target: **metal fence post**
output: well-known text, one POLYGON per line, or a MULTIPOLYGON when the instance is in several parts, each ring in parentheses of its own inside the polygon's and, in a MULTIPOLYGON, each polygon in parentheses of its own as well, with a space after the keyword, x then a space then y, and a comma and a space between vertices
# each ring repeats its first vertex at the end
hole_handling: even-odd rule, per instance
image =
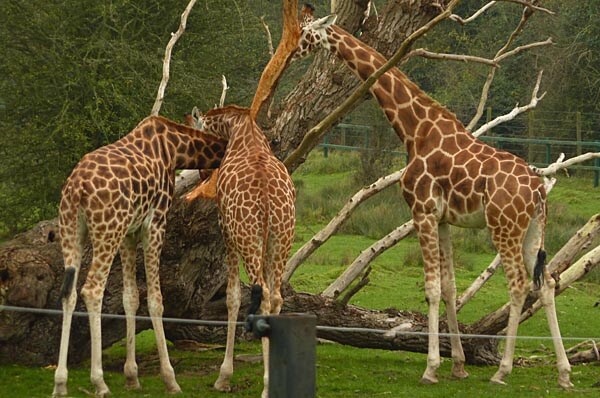
POLYGON ((270 326, 269 367, 269 398, 315 398, 316 394, 316 316, 311 314, 297 314, 290 313, 268 317, 268 322, 270 326))
POLYGON ((316 398, 316 316, 311 314, 287 313, 285 314, 267 316, 249 315, 247 319, 247 330, 252 331, 256 337, 269 337, 269 398, 316 398))

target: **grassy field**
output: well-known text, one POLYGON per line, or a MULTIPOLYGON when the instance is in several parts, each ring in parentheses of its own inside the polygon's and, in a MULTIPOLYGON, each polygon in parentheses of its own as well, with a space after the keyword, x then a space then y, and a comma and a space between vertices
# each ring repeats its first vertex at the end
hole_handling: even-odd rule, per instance
MULTIPOLYGON (((592 385, 600 380, 600 365, 579 365, 573 367, 572 378, 575 388, 567 393, 557 387, 552 344, 547 340, 526 339, 517 341, 516 366, 506 386, 491 385, 488 381, 497 368, 468 366, 469 379, 458 381, 450 378, 450 360, 444 359, 439 373, 440 384, 432 386, 418 384, 426 365, 426 356, 422 354, 353 348, 332 344, 319 344, 317 348, 317 375, 318 397, 485 397, 498 396, 529 397, 598 397, 600 389, 592 385)), ((296 290, 317 293, 324 289, 363 250, 392 229, 409 219, 408 210, 396 187, 391 188, 365 203, 339 233, 315 252, 293 277, 292 284, 296 290)), ((324 225, 359 187, 370 181, 358 181, 352 171, 359 167, 356 155, 331 155, 327 160, 317 153, 293 175, 298 191, 298 224, 295 248, 299 247, 324 225)), ((352 304, 378 309, 392 307, 426 312, 418 242, 414 237, 409 237, 373 261, 370 284, 351 299, 352 304)), ((262 388, 262 365, 250 360, 261 352, 258 342, 243 342, 236 346, 236 359, 232 393, 226 394, 212 390, 224 352, 222 348, 201 352, 182 351, 170 346, 170 353, 184 397, 258 397, 262 388)), ((600 189, 592 188, 591 180, 561 178, 549 198, 550 207, 547 247, 550 256, 592 215, 600 210, 600 189)), ((143 389, 139 391, 126 391, 121 370, 124 362, 124 343, 120 342, 104 352, 105 378, 115 397, 167 397, 158 374, 158 359, 151 331, 145 331, 138 337, 138 361, 143 389)), ((593 305, 600 297, 597 271, 557 298, 557 308, 562 334, 566 337, 600 337, 600 309, 593 305)), ((453 229, 458 292, 464 290, 489 263, 495 254, 486 233, 453 229)), ((3 365, 0 369, 0 397, 48 397, 53 389, 53 369, 3 365)), ((509 300, 505 280, 500 271, 459 314, 459 321, 470 324, 509 300)), ((92 389, 89 379, 89 363, 69 370, 69 397, 86 397, 92 389)), ((545 315, 539 313, 519 327, 519 334, 526 336, 549 336, 545 315)), ((565 341, 567 349, 579 341, 565 341)))

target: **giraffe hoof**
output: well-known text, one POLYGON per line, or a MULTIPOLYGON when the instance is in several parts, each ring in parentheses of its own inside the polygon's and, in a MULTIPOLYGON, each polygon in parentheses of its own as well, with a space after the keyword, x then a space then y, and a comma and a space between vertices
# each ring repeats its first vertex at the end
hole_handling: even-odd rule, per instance
POLYGON ((129 390, 137 390, 141 389, 141 386, 138 379, 137 378, 134 378, 130 379, 126 379, 125 386, 126 389, 129 390))
POLYGON ((452 373, 452 377, 460 380, 465 379, 469 377, 469 373, 463 369, 460 371, 453 371, 452 373))
POLYGON ((574 385, 570 380, 568 375, 565 377, 559 377, 559 381, 558 383, 560 387, 566 390, 568 390, 574 387, 574 385))
POLYGON ((490 383, 498 385, 507 385, 506 381, 505 383, 500 377, 498 377, 495 376, 490 379, 490 383))
POLYGON ((437 384, 438 382, 438 381, 437 377, 425 376, 423 376, 420 381, 421 384, 430 385, 437 384))
POLYGON ((223 380, 219 379, 214 383, 214 387, 217 391, 226 392, 231 392, 231 387, 229 381, 230 380, 223 380))
POLYGON ((54 390, 52 394, 52 397, 62 397, 67 395, 67 384, 65 383, 58 383, 56 384, 55 385, 54 390))

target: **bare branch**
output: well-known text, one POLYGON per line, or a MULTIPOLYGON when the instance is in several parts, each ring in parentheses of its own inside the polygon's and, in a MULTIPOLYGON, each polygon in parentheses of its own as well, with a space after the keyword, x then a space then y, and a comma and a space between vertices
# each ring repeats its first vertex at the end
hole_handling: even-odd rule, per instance
MULTIPOLYGON (((495 76, 496 67, 492 67, 489 72, 483 87, 481 96, 474 116, 467 126, 467 130, 472 130, 477 124, 483 114, 484 108, 488 98, 489 90, 495 76)), ((517 26, 513 31, 506 42, 503 47, 499 49, 494 58, 495 59, 505 53, 520 33, 531 15, 531 12, 526 12, 528 9, 524 9, 520 20, 517 26)))
POLYGON ((496 3, 496 1, 491 1, 482 7, 471 16, 465 19, 464 19, 459 16, 455 14, 452 14, 449 18, 461 24, 462 25, 464 25, 471 22, 496 3))
POLYGON ((458 298, 456 301, 456 312, 459 312, 467 302, 471 300, 473 297, 481 288, 495 273, 498 268, 501 264, 500 254, 497 254, 493 261, 490 264, 477 278, 458 298))
POLYGON ((555 15, 555 12, 552 11, 548 9, 535 5, 530 2, 523 0, 498 0, 508 2, 519 4, 523 6, 532 10, 538 11, 546 13, 550 15, 555 15))
POLYGON ((158 115, 164 99, 164 94, 169 78, 171 54, 174 45, 184 32, 186 27, 187 19, 196 0, 190 0, 181 17, 181 21, 178 29, 175 33, 171 33, 171 38, 168 43, 165 50, 165 54, 163 62, 163 70, 162 79, 159 86, 156 99, 151 112, 151 115, 158 115))
POLYGON ((369 266, 358 283, 342 297, 338 300, 341 305, 347 305, 350 299, 364 287, 370 282, 368 277, 372 270, 369 266))
POLYGON ((296 48, 298 40, 300 36, 300 27, 298 19, 298 0, 283 0, 283 29, 281 38, 277 48, 263 71, 250 108, 250 114, 255 121, 262 110, 267 110, 264 106, 272 96, 274 91, 296 48))
POLYGON ((544 46, 554 44, 550 36, 546 41, 536 42, 521 46, 517 47, 514 49, 501 55, 496 57, 493 61, 497 63, 508 57, 515 55, 521 52, 532 48, 544 46))
POLYGON ((384 189, 398 182, 404 173, 404 169, 380 178, 372 184, 362 189, 350 198, 344 206, 333 219, 329 222, 327 226, 320 231, 311 239, 307 242, 288 260, 283 277, 283 281, 289 281, 292 275, 298 266, 319 247, 332 236, 349 217, 356 207, 367 199, 384 189))
POLYGON ((377 257, 385 251, 390 248, 409 235, 414 231, 414 224, 413 219, 398 227, 383 238, 373 244, 362 252, 344 272, 331 284, 323 291, 322 295, 328 297, 334 297, 338 295, 349 287, 353 280, 357 278, 364 269, 377 257))
POLYGON ((271 33, 269 27, 265 21, 264 16, 260 16, 260 20, 266 32, 268 42, 268 46, 270 57, 273 57, 274 53, 274 49, 272 39, 271 33))
POLYGON ((512 111, 507 114, 498 117, 483 125, 472 134, 477 137, 493 128, 494 127, 509 120, 513 119, 518 115, 525 112, 530 110, 536 107, 538 102, 544 97, 546 93, 544 93, 538 97, 538 93, 541 82, 541 80, 543 73, 542 69, 538 74, 537 80, 533 90, 531 100, 529 104, 519 107, 518 103, 512 111))
POLYGON ((600 158, 600 152, 589 152, 564 161, 565 156, 563 152, 561 154, 556 162, 544 168, 539 168, 535 166, 530 165, 530 167, 537 175, 543 176, 554 175, 559 170, 568 168, 575 164, 581 163, 596 158, 600 158))
POLYGON ((410 51, 403 59, 407 59, 414 56, 419 56, 430 59, 447 60, 467 62, 473 62, 480 63, 493 66, 499 66, 497 60, 492 60, 480 57, 468 55, 455 54, 439 53, 434 53, 422 48, 421 48, 410 51))
POLYGON ((223 85, 222 93, 220 98, 219 107, 223 107, 224 105, 226 94, 226 93, 229 88, 225 75, 222 75, 222 87, 223 85))

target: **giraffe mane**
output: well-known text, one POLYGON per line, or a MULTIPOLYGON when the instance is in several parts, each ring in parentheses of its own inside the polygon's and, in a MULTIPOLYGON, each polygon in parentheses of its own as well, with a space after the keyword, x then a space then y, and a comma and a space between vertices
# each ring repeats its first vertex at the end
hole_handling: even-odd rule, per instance
POLYGON ((244 113, 250 113, 250 109, 245 107, 241 107, 236 105, 230 105, 220 108, 215 108, 210 110, 206 112, 205 116, 211 116, 229 113, 243 114, 244 113))

